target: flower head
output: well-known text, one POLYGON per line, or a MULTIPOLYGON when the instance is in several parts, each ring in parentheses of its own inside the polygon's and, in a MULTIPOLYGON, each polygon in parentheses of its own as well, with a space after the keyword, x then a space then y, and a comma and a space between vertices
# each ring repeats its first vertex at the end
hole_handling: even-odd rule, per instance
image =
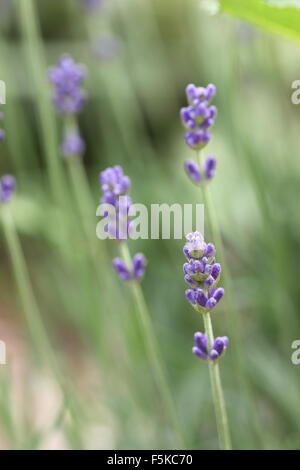
POLYGON ((15 190, 16 186, 16 182, 14 177, 10 175, 4 175, 0 180, 0 201, 3 203, 9 202, 15 190))
POLYGON ((220 358, 225 352, 228 346, 229 340, 227 336, 219 337, 215 338, 212 346, 209 351, 208 344, 207 335, 200 332, 196 332, 194 336, 195 345, 192 349, 192 352, 198 357, 205 360, 210 360, 214 362, 220 359, 220 358))
POLYGON ((206 88, 202 87, 197 87, 193 84, 189 84, 186 89, 186 94, 189 106, 181 108, 180 115, 182 122, 186 129, 185 138, 187 145, 194 149, 198 150, 204 147, 211 140, 211 135, 208 131, 214 123, 214 120, 217 114, 217 107, 210 105, 210 102, 216 93, 216 86, 210 83, 206 88))
POLYGON ((83 65, 75 63, 74 59, 69 55, 65 54, 60 58, 56 67, 51 67, 48 72, 49 79, 54 88, 53 101, 55 108, 56 106, 57 111, 63 114, 76 114, 80 112, 86 101, 87 96, 85 91, 82 87, 82 83, 86 77, 86 69, 83 65))
POLYGON ((185 281, 191 288, 186 290, 186 298, 198 312, 205 313, 214 308, 220 301, 224 294, 224 289, 217 286, 220 279, 221 271, 221 265, 217 263, 215 258, 216 250, 213 244, 205 242, 203 235, 199 232, 189 233, 186 237, 187 242, 184 247, 183 251, 187 259, 183 266, 184 276, 185 281))

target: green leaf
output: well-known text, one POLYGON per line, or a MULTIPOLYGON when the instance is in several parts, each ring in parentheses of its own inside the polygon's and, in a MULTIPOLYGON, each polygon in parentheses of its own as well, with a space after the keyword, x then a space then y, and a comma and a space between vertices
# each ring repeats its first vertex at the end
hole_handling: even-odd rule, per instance
POLYGON ((220 11, 245 20, 269 31, 280 34, 294 40, 300 41, 300 9, 293 7, 281 7, 266 3, 261 0, 220 0, 220 11))

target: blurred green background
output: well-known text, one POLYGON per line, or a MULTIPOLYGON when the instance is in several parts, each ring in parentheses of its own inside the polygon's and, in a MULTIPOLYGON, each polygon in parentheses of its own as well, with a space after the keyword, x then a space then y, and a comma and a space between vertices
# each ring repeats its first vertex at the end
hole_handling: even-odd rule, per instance
MULTIPOLYGON (((10 206, 20 236, 33 288, 56 358, 70 384, 69 393, 76 409, 76 426, 65 406, 57 381, 40 356, 28 331, 12 271, 8 252, 1 230, 1 267, 0 338, 7 346, 7 364, 0 366, 0 448, 62 449, 66 448, 133 449, 175 448, 173 436, 151 373, 129 290, 111 270, 110 259, 117 254, 116 242, 98 242, 94 236, 97 220, 95 213, 99 198, 98 172, 119 163, 132 180, 132 195, 135 203, 200 203, 201 195, 185 176, 182 163, 194 153, 185 146, 178 109, 185 104, 185 85, 215 83, 219 92, 215 100, 219 112, 213 132, 214 138, 204 153, 218 156, 218 170, 211 188, 233 281, 234 298, 239 314, 242 352, 232 344, 221 366, 234 449, 298 449, 300 444, 300 366, 291 364, 292 342, 300 337, 299 305, 300 221, 298 204, 300 194, 299 107, 291 103, 291 83, 300 77, 300 44, 289 39, 300 37, 300 26, 282 28, 280 17, 263 25, 256 10, 246 22, 252 4, 264 3, 251 0, 236 20, 225 12, 234 13, 234 1, 220 2, 224 12, 216 12, 216 2, 193 0, 106 0, 97 13, 87 14, 79 0, 0 0, 0 79, 6 81, 7 103, 1 106, 6 137, 0 148, 1 175, 9 172, 17 178, 17 192, 10 206), (88 67, 88 102, 78 120, 87 147, 84 163, 92 198, 87 217, 94 251, 90 251, 74 185, 59 151, 63 124, 52 108, 46 69, 66 52, 88 67), (53 163, 61 179, 64 195, 49 177, 53 163), (237 355, 244 357, 244 371, 237 368, 237 355), (266 27, 266 32, 250 23, 266 27)), ((202 320, 184 299, 182 240, 139 240, 130 242, 131 253, 143 251, 148 259, 147 272, 142 284, 187 446, 192 449, 215 449, 218 445, 207 365, 191 355, 194 331, 203 330, 202 320)), ((230 336, 232 325, 224 302, 213 315, 215 334, 230 336)), ((299 15, 296 6, 289 14, 299 15)))

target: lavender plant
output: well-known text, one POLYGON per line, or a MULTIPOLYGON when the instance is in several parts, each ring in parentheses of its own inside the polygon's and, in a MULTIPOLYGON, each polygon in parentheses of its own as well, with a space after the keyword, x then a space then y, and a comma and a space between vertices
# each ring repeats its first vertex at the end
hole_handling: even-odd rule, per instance
POLYGON ((121 280, 129 284, 132 290, 139 314, 138 318, 146 349, 156 385, 164 402, 165 407, 176 434, 179 446, 183 446, 182 432, 178 422, 177 414, 161 362, 159 356, 159 350, 151 319, 140 283, 145 273, 146 265, 146 258, 142 253, 138 253, 131 257, 127 242, 130 233, 131 223, 127 216, 131 203, 131 199, 129 193, 131 182, 128 176, 124 175, 123 169, 119 166, 114 166, 101 172, 99 178, 102 195, 100 202, 111 204, 115 209, 115 217, 113 220, 109 214, 107 214, 108 218, 107 230, 110 236, 117 240, 120 253, 120 257, 113 259, 113 267, 121 280), (125 205, 121 207, 121 196, 125 201, 125 205))
POLYGON ((192 289, 187 289, 185 293, 187 299, 196 311, 203 314, 205 333, 197 332, 194 337, 195 341, 193 352, 196 356, 208 361, 216 416, 220 447, 227 450, 231 448, 231 443, 225 404, 221 382, 218 362, 223 355, 228 345, 228 339, 226 336, 214 338, 213 330, 211 321, 210 312, 218 305, 224 294, 224 289, 218 286, 221 270, 221 265, 217 263, 215 258, 216 250, 213 244, 209 243, 207 244, 200 232, 194 232, 186 236, 187 241, 184 247, 183 252, 187 259, 183 266, 186 283, 192 287, 192 289))
MULTIPOLYGON (((193 288, 186 291, 186 298, 196 310, 203 314, 205 330, 205 335, 196 332, 194 354, 203 359, 208 360, 216 414, 219 440, 221 448, 230 449, 231 444, 225 405, 218 366, 218 361, 228 346, 228 337, 214 338, 210 315, 210 311, 216 307, 224 294, 224 289, 218 286, 221 273, 221 265, 215 261, 216 248, 213 244, 206 244, 203 237, 198 231, 187 235, 187 242, 183 250, 188 262, 184 264, 185 281, 193 288)), ((217 114, 217 108, 210 104, 216 93, 216 85, 210 84, 206 87, 196 87, 193 83, 186 87, 186 94, 189 106, 181 108, 180 115, 182 122, 186 129, 184 137, 187 145, 196 151, 197 161, 187 160, 184 165, 187 174, 190 180, 201 188, 211 231, 214 241, 220 251, 222 264, 224 265, 224 260, 221 239, 207 187, 208 182, 214 177, 217 165, 217 160, 215 156, 209 156, 203 161, 201 157, 201 150, 208 144, 212 137, 210 132, 217 114)))

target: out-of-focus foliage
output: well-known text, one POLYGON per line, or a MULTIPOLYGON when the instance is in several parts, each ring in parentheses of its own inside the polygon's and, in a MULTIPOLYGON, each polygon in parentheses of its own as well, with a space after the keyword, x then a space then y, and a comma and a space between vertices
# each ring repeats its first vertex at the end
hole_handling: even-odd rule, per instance
POLYGON ((291 6, 291 2, 276 2, 276 4, 267 4, 261 0, 220 0, 220 11, 227 13, 261 27, 269 31, 275 32, 292 39, 299 41, 300 39, 300 9, 296 7, 291 6))

